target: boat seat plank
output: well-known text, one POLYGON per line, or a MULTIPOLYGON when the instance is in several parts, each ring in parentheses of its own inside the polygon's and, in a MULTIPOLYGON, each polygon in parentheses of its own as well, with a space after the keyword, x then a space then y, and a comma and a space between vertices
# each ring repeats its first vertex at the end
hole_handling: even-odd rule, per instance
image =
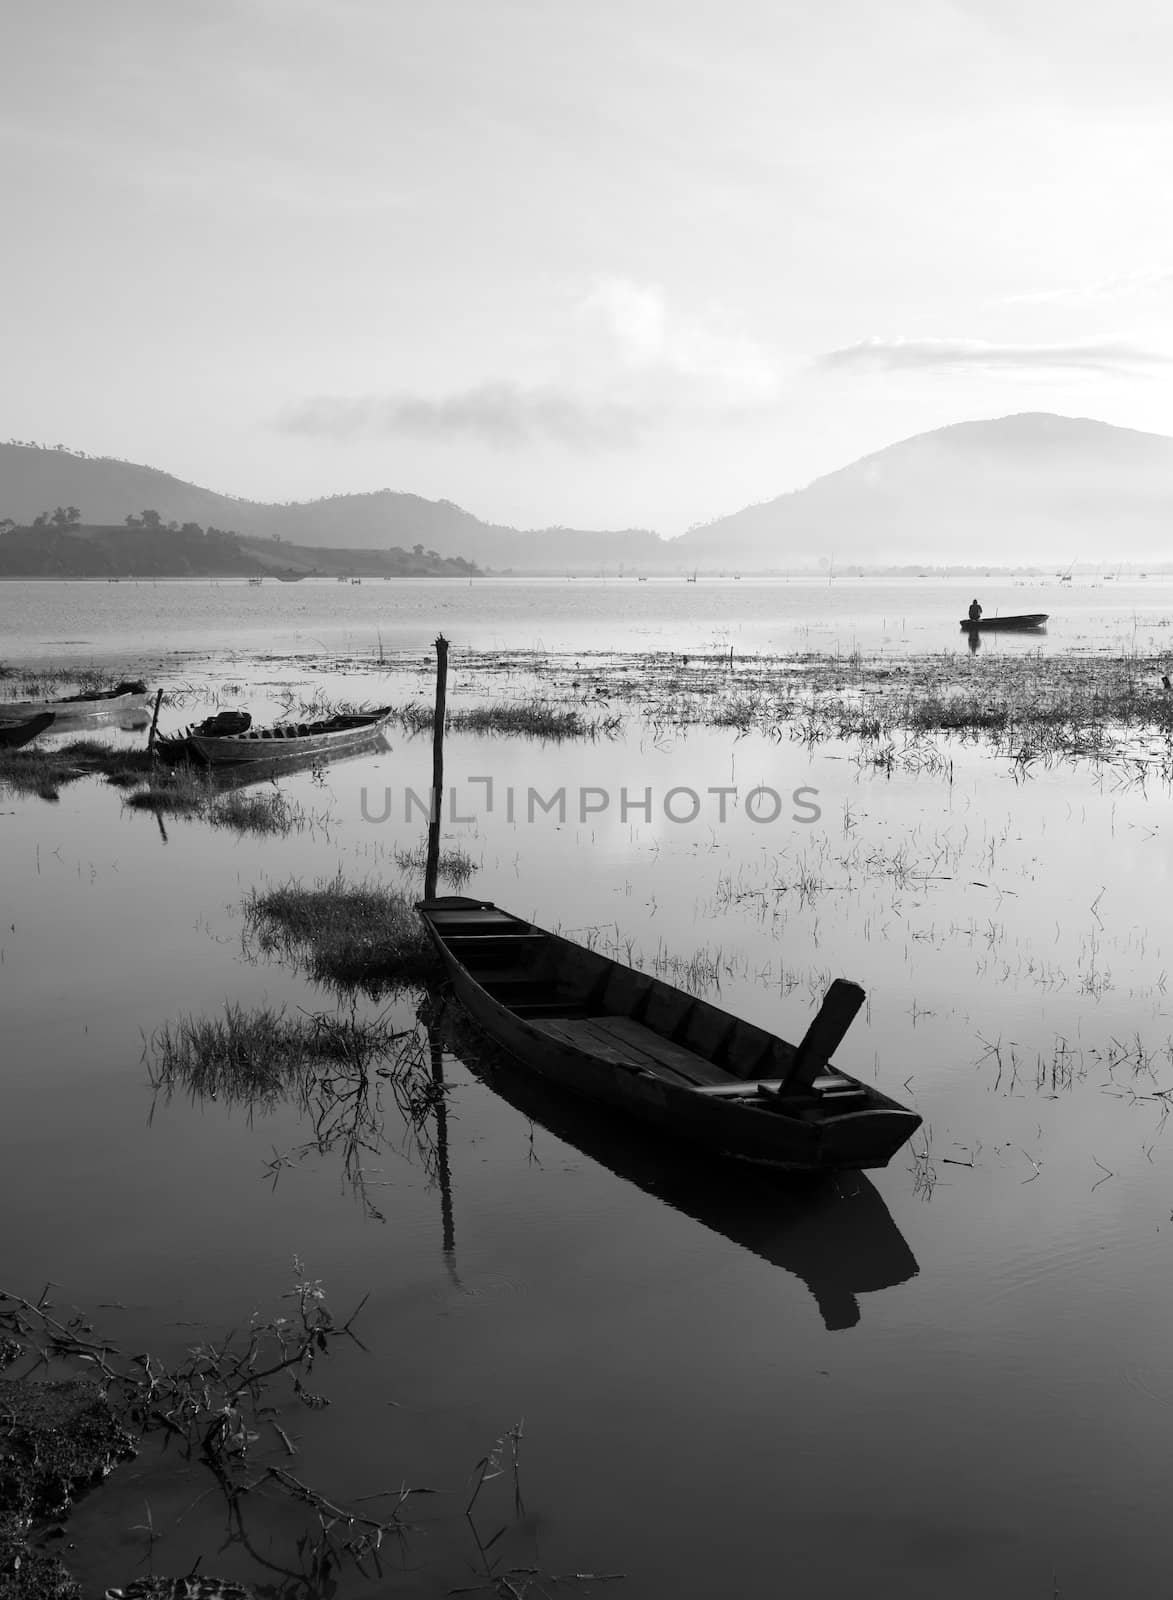
POLYGON ((586 1010, 564 1000, 550 1001, 539 1001, 510 1000, 506 1001, 513 1015, 528 1021, 551 1018, 560 1021, 577 1021, 587 1018, 589 1014, 586 1010))
POLYGON ((578 1018, 565 1016, 546 1018, 536 1024, 563 1042, 584 1050, 612 1063, 645 1068, 669 1080, 692 1087, 701 1084, 729 1084, 731 1075, 683 1047, 666 1040, 642 1024, 625 1017, 597 1016, 578 1018))
POLYGON ((668 1067, 693 1084, 727 1084, 733 1075, 686 1047, 667 1039, 644 1024, 627 1017, 595 1018, 596 1024, 606 1033, 646 1056, 658 1065, 668 1067))
POLYGON ((503 960, 498 963, 478 965, 469 964, 467 968, 470 976, 483 988, 504 985, 515 986, 546 998, 550 996, 550 984, 535 980, 527 964, 516 962, 508 964, 503 960))
POLYGON ((758 1080, 697 1086, 699 1092, 720 1098, 734 1098, 753 1095, 763 1091, 777 1095, 783 1094, 792 1099, 831 1100, 868 1099, 867 1088, 832 1070, 814 1078, 805 1094, 787 1086, 786 1080, 776 1077, 758 1080))
POLYGON ((656 1076, 682 1087, 691 1087, 691 1079, 637 1051, 631 1045, 600 1028, 598 1024, 612 1019, 595 1017, 577 1017, 564 1015, 543 1017, 531 1016, 526 1018, 530 1025, 559 1042, 570 1046, 611 1065, 638 1071, 642 1068, 656 1076))
POLYGON ((509 915, 490 909, 466 908, 446 908, 429 912, 429 918, 439 931, 446 932, 455 926, 472 928, 499 929, 514 927, 526 929, 528 925, 509 915))

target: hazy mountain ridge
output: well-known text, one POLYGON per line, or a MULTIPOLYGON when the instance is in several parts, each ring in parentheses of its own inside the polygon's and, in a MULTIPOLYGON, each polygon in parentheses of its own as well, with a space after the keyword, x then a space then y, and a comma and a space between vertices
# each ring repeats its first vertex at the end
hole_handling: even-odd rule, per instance
POLYGON ((392 577, 435 576, 472 576, 480 570, 471 562, 420 549, 410 552, 394 547, 383 550, 328 550, 308 548, 278 540, 242 538, 234 533, 190 523, 181 528, 74 524, 0 528, 0 578, 108 578, 251 577, 276 576, 291 580, 310 575, 392 577))
POLYGON ((800 566, 822 557, 846 563, 1045 561, 1102 558, 1108 560, 1168 556, 1173 518, 1173 439, 1083 419, 1031 413, 991 420, 958 423, 901 441, 815 480, 809 486, 689 531, 674 543, 701 562, 742 560, 746 565, 800 566))
POLYGON ((995 419, 957 423, 900 441, 772 500, 744 508, 669 540, 641 528, 614 532, 557 527, 530 532, 484 522, 455 503, 388 489, 285 504, 253 502, 206 490, 149 467, 27 445, 0 445, 0 515, 22 522, 55 505, 77 505, 87 523, 117 523, 149 506, 165 520, 217 525, 254 539, 277 539, 310 551, 358 552, 422 546, 445 557, 461 556, 483 567, 537 572, 641 570, 802 570, 833 560, 836 566, 913 564, 973 565, 1168 559, 1173 527, 1173 439, 1086 419, 1028 413, 995 419))
POLYGON ((430 501, 413 494, 389 489, 332 496, 308 502, 266 503, 239 499, 189 484, 158 470, 119 460, 79 455, 62 449, 0 443, 0 515, 22 525, 58 505, 79 507, 86 524, 115 525, 148 507, 159 512, 162 520, 224 527, 241 535, 339 551, 409 549, 418 544, 447 557, 463 557, 480 566, 534 570, 584 570, 641 561, 662 561, 665 542, 648 530, 609 532, 555 528, 529 532, 487 523, 448 500, 430 501))

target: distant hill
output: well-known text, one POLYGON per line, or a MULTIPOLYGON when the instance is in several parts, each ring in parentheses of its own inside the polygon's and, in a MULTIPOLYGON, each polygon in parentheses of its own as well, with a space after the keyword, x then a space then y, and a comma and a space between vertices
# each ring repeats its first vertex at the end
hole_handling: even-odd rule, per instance
POLYGON ((620 564, 663 562, 666 545, 649 531, 599 532, 558 528, 529 532, 485 523, 448 500, 435 501, 389 489, 288 504, 261 503, 223 495, 190 484, 149 467, 52 448, 0 443, 0 515, 21 524, 56 506, 77 506, 87 524, 113 525, 148 508, 157 511, 163 520, 216 526, 264 539, 276 538, 316 549, 375 550, 421 546, 447 557, 465 557, 480 566, 548 571, 614 569, 620 564))
POLYGON ((965 422, 915 436, 863 458, 798 490, 693 529, 673 545, 698 565, 794 568, 833 558, 837 565, 910 562, 974 564, 1168 558, 1173 539, 1173 439, 1096 422, 1047 414, 1021 414, 994 420, 965 422))
POLYGON ((167 521, 200 523, 235 531, 245 538, 299 546, 320 569, 325 551, 352 562, 358 551, 423 550, 493 569, 556 573, 628 570, 808 570, 833 560, 836 566, 973 565, 1168 560, 1173 529, 1173 439, 1083 419, 1030 413, 952 425, 893 444, 795 491, 733 513, 668 541, 642 528, 613 532, 556 528, 525 531, 484 522, 453 503, 387 489, 302 503, 266 504, 216 494, 147 467, 24 444, 0 445, 0 515, 22 523, 55 506, 76 506, 87 524, 117 524, 149 507, 167 521))
POLYGON ((308 575, 393 577, 474 575, 480 569, 459 557, 442 557, 432 550, 316 550, 274 540, 244 539, 230 532, 189 522, 182 527, 74 524, 0 526, 0 578, 79 578, 276 577, 292 582, 308 575))

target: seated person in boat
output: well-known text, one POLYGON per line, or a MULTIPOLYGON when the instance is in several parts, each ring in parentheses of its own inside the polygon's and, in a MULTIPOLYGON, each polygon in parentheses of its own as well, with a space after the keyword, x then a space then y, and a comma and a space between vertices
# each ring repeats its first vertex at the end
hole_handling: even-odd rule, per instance
POLYGON ((983 608, 975 597, 968 609, 968 615, 970 622, 976 623, 981 619, 983 608))

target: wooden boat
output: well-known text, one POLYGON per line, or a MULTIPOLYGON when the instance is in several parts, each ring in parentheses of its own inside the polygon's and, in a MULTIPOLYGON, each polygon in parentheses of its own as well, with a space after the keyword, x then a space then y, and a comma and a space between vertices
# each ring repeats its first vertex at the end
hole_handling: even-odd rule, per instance
POLYGON ((502 911, 490 902, 450 895, 422 902, 418 907, 460 1000, 475 1021, 530 1068, 556 1083, 722 1156, 788 1171, 815 1173, 885 1166, 921 1123, 918 1114, 831 1066, 830 1059, 865 998, 859 986, 837 979, 798 1047, 656 979, 502 911))
POLYGON ((105 716, 115 714, 146 705, 149 697, 144 682, 121 682, 112 690, 97 692, 91 691, 53 700, 10 702, 0 701, 0 718, 7 720, 27 718, 50 712, 63 721, 105 716))
POLYGON ((977 620, 963 619, 960 624, 963 631, 1041 631, 1045 629, 1049 614, 1024 614, 1018 615, 983 617, 977 620))
MULTIPOLYGON (((166 737, 157 741, 158 754, 166 761, 190 759, 213 766, 250 762, 293 762, 310 758, 326 758, 354 750, 379 738, 391 717, 391 708, 383 707, 369 712, 342 714, 312 722, 290 723, 259 729, 246 725, 241 732, 200 731, 209 723, 187 729, 183 735, 166 737)), ((220 719, 209 719, 213 726, 220 719)))
POLYGON ((19 748, 31 742, 55 722, 55 714, 51 712, 43 712, 30 718, 17 721, 0 721, 0 749, 12 749, 19 748))
POLYGON ((520 1063, 474 1027, 460 1005, 442 1002, 430 1016, 429 1031, 484 1085, 529 1120, 627 1182, 773 1266, 795 1275, 810 1289, 828 1330, 852 1328, 861 1320, 860 1297, 899 1286, 918 1275, 918 1263, 877 1190, 862 1172, 845 1181, 814 1184, 738 1162, 697 1161, 689 1144, 651 1131, 635 1140, 616 1137, 615 1115, 608 1107, 566 1092, 520 1063))

